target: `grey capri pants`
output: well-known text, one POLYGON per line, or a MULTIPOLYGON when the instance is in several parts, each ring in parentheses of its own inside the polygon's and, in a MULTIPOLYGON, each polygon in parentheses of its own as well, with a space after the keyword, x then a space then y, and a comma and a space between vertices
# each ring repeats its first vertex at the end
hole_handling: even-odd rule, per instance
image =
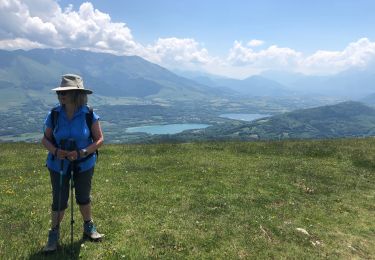
MULTIPOLYGON (((49 169, 52 188, 52 193, 53 197, 52 208, 53 211, 65 210, 68 206, 69 193, 70 187, 69 181, 71 177, 71 172, 69 166, 67 174, 62 175, 61 195, 60 210, 59 207, 60 177, 60 173, 53 171, 49 169)), ((94 171, 94 167, 86 171, 78 172, 73 174, 75 193, 76 203, 80 205, 88 205, 91 201, 90 195, 91 189, 91 182, 93 175, 94 171)))

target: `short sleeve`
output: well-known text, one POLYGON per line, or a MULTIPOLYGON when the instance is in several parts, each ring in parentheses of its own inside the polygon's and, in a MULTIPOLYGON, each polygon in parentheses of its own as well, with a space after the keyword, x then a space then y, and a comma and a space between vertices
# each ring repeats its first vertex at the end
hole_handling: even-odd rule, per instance
POLYGON ((94 111, 93 113, 93 123, 94 123, 100 119, 100 118, 94 111))
POLYGON ((46 128, 50 128, 54 127, 52 126, 51 111, 50 111, 47 116, 44 123, 45 127, 46 128))

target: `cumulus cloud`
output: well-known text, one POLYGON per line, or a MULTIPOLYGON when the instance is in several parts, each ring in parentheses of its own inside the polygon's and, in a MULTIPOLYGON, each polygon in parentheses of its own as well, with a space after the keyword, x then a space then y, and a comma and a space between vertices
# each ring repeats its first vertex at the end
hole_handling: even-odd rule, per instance
POLYGON ((193 39, 185 38, 187 39, 171 38, 160 38, 152 45, 148 45, 145 49, 143 55, 145 56, 150 60, 157 63, 162 64, 168 67, 176 67, 181 66, 187 68, 193 68, 197 66, 208 64, 214 62, 215 58, 211 57, 208 53, 207 49, 201 47, 199 43, 193 39))
POLYGON ((30 49, 38 47, 63 48, 74 48, 102 52, 108 52, 120 55, 138 55, 167 67, 179 66, 190 68, 212 62, 213 58, 209 56, 208 51, 193 39, 185 39, 171 38, 159 39, 152 45, 144 46, 134 40, 131 30, 125 23, 113 23, 109 15, 98 10, 89 2, 82 3, 76 11, 72 4, 62 10, 58 4, 52 0, 8 0, 0 2, 0 48, 7 49, 30 49))
POLYGON ((46 46, 37 42, 34 42, 26 39, 20 38, 15 38, 17 39, 7 40, 0 40, 0 49, 11 50, 23 49, 26 50, 37 48, 45 48, 46 46))
POLYGON ((309 56, 306 56, 299 52, 290 48, 280 47, 273 45, 265 49, 254 51, 252 48, 244 46, 241 41, 235 41, 232 48, 230 50, 226 60, 230 64, 237 67, 252 67, 263 70, 270 69, 278 69, 302 72, 309 74, 332 74, 354 67, 364 67, 373 62, 375 62, 375 43, 366 38, 362 38, 357 41, 350 43, 343 51, 329 51, 319 50, 309 56))
POLYGON ((243 46, 242 42, 235 41, 232 48, 230 49, 227 61, 233 65, 237 66, 250 65, 261 68, 276 67, 293 66, 298 63, 299 60, 303 53, 301 53, 289 48, 281 48, 276 45, 273 45, 265 49, 259 51, 255 51, 251 48, 243 46))
POLYGON ((54 1, 48 0, 36 0, 38 1, 32 0, 24 0, 19 3, 24 3, 27 7, 29 13, 31 17, 38 17, 43 20, 45 21, 52 18, 54 16, 60 12, 61 12, 60 6, 54 1))
POLYGON ((264 70, 277 69, 296 71, 307 73, 335 73, 356 66, 365 66, 375 62, 375 43, 365 37, 349 44, 344 50, 332 51, 319 50, 308 57, 296 50, 286 47, 280 47, 275 44, 266 47, 263 40, 254 39, 244 44, 240 41, 235 41, 227 56, 223 58, 213 57, 205 47, 195 39, 189 38, 159 38, 153 43, 144 46, 135 40, 130 29, 126 23, 113 22, 109 14, 104 13, 94 7, 92 3, 86 1, 76 9, 72 4, 62 9, 56 0, 2 0, 0 4, 0 48, 9 50, 20 49, 45 48, 69 48, 82 49, 100 52, 107 52, 120 55, 137 55, 168 68, 190 69, 195 70, 200 69, 223 74, 237 76, 244 76, 264 70))
POLYGON ((94 8, 90 2, 84 2, 76 12, 71 4, 64 11, 54 0, 27 0, 23 1, 19 0, 9 0, 0 2, 0 36, 3 42, 9 42, 14 39, 13 47, 22 41, 18 39, 23 39, 20 48, 24 48, 27 41, 30 41, 32 47, 36 43, 46 47, 59 48, 63 47, 92 49, 98 51, 105 51, 124 54, 134 54, 141 46, 135 42, 130 30, 125 23, 116 23, 112 22, 110 16, 94 8))
POLYGON ((0 5, 0 22, 1 26, 0 33, 1 38, 8 41, 13 39, 17 39, 14 44, 21 41, 18 39, 24 39, 23 44, 27 40, 41 44, 45 42, 51 44, 54 38, 58 36, 55 26, 49 21, 44 21, 38 16, 32 16, 26 2, 24 2, 13 0, 9 0, 7 1, 2 1, 0 5), (45 39, 41 42, 40 39, 45 39))
POLYGON ((355 42, 351 43, 342 51, 326 51, 320 50, 312 55, 307 57, 302 61, 302 65, 303 69, 312 73, 318 73, 322 71, 332 71, 332 73, 340 71, 347 69, 351 67, 364 67, 371 63, 375 61, 375 43, 366 38, 362 38, 355 42))
POLYGON ((264 44, 264 41, 255 39, 254 39, 250 41, 249 41, 247 45, 251 47, 256 47, 260 46, 264 44))

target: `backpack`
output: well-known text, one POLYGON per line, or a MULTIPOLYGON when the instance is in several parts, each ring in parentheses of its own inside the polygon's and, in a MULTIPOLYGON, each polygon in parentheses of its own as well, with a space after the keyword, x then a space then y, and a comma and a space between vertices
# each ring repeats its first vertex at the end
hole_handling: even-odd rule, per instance
MULTIPOLYGON (((89 113, 86 113, 86 123, 88 128, 90 132, 90 134, 89 138, 93 138, 91 127, 92 127, 94 116, 92 107, 88 107, 89 109, 89 113)), ((56 108, 58 107, 54 107, 51 111, 51 116, 52 128, 53 132, 57 124, 59 113, 56 108)), ((56 147, 57 145, 56 141, 53 135, 52 136, 52 140, 50 140, 56 147)), ((98 159, 99 153, 97 149, 95 152, 97 156, 96 159, 97 161, 98 159)), ((82 161, 91 157, 90 155, 85 158, 81 159, 81 161, 82 161)), ((54 160, 54 155, 53 158, 54 160)))

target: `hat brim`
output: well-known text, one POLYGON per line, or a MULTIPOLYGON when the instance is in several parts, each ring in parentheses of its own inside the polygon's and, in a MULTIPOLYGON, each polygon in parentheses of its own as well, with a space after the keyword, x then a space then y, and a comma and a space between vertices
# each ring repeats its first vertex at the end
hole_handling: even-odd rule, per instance
POLYGON ((76 90, 84 92, 87 94, 92 94, 93 92, 92 90, 79 88, 75 87, 58 87, 51 90, 54 91, 63 91, 76 90))

